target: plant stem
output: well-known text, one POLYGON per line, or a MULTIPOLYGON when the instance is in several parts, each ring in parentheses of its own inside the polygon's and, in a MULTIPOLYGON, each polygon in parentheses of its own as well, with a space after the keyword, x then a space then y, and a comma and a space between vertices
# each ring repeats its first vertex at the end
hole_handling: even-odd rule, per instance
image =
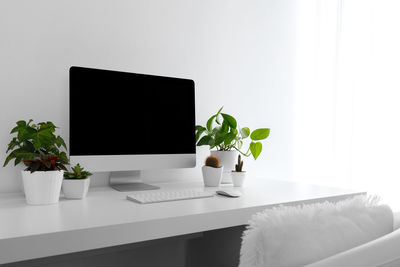
POLYGON ((250 147, 246 153, 244 153, 236 147, 234 147, 235 149, 236 150, 241 154, 247 157, 248 157, 252 154, 248 152, 250 152, 250 147))

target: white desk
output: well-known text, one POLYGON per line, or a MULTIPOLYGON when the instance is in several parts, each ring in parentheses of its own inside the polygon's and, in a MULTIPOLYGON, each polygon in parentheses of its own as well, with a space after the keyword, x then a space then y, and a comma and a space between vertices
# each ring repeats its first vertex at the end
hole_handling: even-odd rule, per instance
MULTIPOLYGON (((6 263, 112 246, 218 229, 246 224, 251 215, 273 205, 304 203, 304 202, 342 199, 351 195, 364 193, 350 190, 307 185, 283 181, 247 178, 247 184, 242 188, 243 196, 235 199, 218 196, 212 198, 188 200, 151 204, 139 204, 126 200, 127 193, 117 192, 110 188, 91 188, 86 199, 80 200, 69 200, 61 199, 58 204, 47 206, 27 206, 22 194, 0 194, 0 263, 6 263)), ((202 183, 166 183, 158 185, 163 189, 176 188, 203 188, 202 183)), ((204 188, 213 191, 217 188, 204 188)))

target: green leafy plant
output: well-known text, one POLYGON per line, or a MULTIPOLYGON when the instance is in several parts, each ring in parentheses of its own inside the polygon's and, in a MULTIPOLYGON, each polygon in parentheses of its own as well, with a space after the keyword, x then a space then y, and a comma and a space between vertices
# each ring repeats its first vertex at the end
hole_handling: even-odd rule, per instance
POLYGON ((241 156, 239 153, 238 157, 238 161, 236 165, 235 163, 235 171, 238 172, 242 172, 243 166, 243 160, 241 160, 241 156))
POLYGON ((85 179, 93 174, 87 171, 84 171, 84 168, 80 166, 79 162, 78 164, 73 167, 71 167, 72 171, 73 172, 65 172, 64 174, 64 178, 67 179, 85 179))
POLYGON ((215 148, 221 151, 237 150, 243 155, 247 157, 252 155, 256 160, 262 151, 262 143, 258 142, 265 139, 269 136, 270 130, 269 128, 260 128, 251 132, 248 127, 239 127, 235 118, 228 114, 221 112, 223 108, 222 106, 216 114, 212 115, 208 120, 205 127, 200 125, 196 125, 196 138, 197 146, 209 145, 211 149, 215 148), (249 136, 251 140, 248 149, 243 152, 244 140, 248 138, 249 136))
POLYGON ((16 123, 17 125, 11 130, 10 134, 16 134, 17 136, 12 138, 12 139, 8 145, 6 153, 9 153, 3 165, 4 168, 10 161, 14 159, 14 165, 17 165, 22 162, 26 166, 25 170, 31 172, 40 171, 67 170, 65 166, 69 163, 66 153, 62 148, 67 149, 65 142, 60 136, 56 136, 54 133, 57 127, 51 122, 41 122, 37 124, 31 124, 33 120, 25 121, 21 120, 16 123))

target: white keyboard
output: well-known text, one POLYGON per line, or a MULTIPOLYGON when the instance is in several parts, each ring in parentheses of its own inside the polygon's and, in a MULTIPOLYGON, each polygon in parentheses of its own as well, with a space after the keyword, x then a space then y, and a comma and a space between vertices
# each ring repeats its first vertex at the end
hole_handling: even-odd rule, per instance
POLYGON ((127 196, 127 199, 142 204, 153 203, 171 201, 191 199, 213 197, 215 194, 215 192, 206 192, 201 189, 185 189, 181 190, 161 190, 149 191, 133 193, 127 196))

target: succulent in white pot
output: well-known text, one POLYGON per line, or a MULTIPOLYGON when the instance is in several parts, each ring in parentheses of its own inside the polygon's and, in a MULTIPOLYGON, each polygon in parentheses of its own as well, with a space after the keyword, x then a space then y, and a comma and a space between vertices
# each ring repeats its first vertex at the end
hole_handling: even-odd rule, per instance
POLYGON ((246 173, 246 171, 243 171, 243 160, 241 160, 241 156, 239 154, 237 164, 235 164, 235 170, 232 170, 232 177, 233 185, 236 187, 242 187, 245 179, 246 173))
POLYGON ((208 187, 216 187, 220 185, 222 177, 223 168, 224 167, 220 165, 220 160, 217 156, 211 155, 206 158, 205 163, 205 164, 202 168, 203 179, 204 181, 204 185, 208 187))
POLYGON ((262 144, 260 141, 265 139, 269 136, 270 130, 269 128, 260 128, 252 131, 247 127, 239 127, 235 118, 228 114, 221 112, 223 108, 222 106, 216 114, 212 115, 207 121, 206 126, 196 125, 196 141, 198 146, 209 145, 211 152, 211 154, 219 157, 224 168, 222 183, 232 183, 231 172, 235 165, 235 161, 238 153, 244 156, 249 157, 251 154, 256 160, 262 151, 262 144), (244 144, 248 137, 251 141, 247 144, 244 144))
POLYGON ((72 199, 81 199, 86 197, 89 188, 90 182, 90 176, 93 174, 83 169, 78 162, 77 166, 71 167, 72 172, 64 172, 64 179, 62 185, 62 189, 65 198, 72 199))
POLYGON ((16 134, 9 143, 6 153, 9 153, 4 163, 3 168, 14 158, 14 165, 23 164, 27 167, 22 173, 24 191, 27 203, 33 205, 44 205, 57 203, 59 199, 64 170, 66 170, 65 166, 69 162, 65 151, 61 149, 67 149, 64 141, 61 137, 54 134, 57 127, 51 122, 42 122, 35 124, 31 124, 33 120, 25 121, 21 120, 16 123, 17 125, 11 130, 11 134, 16 134))

